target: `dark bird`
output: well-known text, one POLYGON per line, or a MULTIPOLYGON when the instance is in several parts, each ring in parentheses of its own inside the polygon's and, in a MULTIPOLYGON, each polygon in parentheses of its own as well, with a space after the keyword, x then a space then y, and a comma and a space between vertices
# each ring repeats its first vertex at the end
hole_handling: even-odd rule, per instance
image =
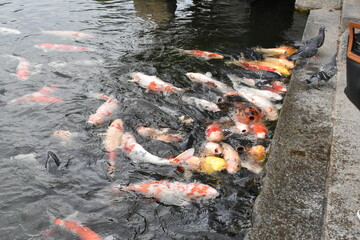
POLYGON ((315 82, 320 82, 320 80, 325 80, 323 81, 327 82, 336 74, 338 70, 337 68, 336 59, 337 53, 334 53, 332 56, 331 61, 320 68, 317 74, 312 76, 308 79, 305 81, 309 84, 311 84, 315 82))
POLYGON ((287 60, 292 61, 300 59, 307 59, 312 57, 316 55, 317 51, 317 47, 318 43, 317 41, 313 41, 311 42, 310 42, 306 45, 301 48, 296 52, 290 56, 286 58, 287 60))
POLYGON ((325 38, 325 33, 326 29, 325 27, 321 27, 320 26, 318 35, 308 40, 303 41, 300 43, 294 44, 295 47, 302 47, 310 43, 311 42, 317 42, 317 48, 319 48, 323 45, 325 38))

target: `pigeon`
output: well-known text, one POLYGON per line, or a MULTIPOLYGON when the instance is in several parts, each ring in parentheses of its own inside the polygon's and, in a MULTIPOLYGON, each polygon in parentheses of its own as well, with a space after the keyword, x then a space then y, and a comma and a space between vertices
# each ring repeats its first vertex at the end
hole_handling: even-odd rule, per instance
POLYGON ((317 81, 319 84, 320 80, 325 80, 323 81, 327 82, 336 74, 338 70, 337 68, 336 59, 337 53, 334 53, 332 56, 331 61, 320 68, 317 74, 312 76, 308 79, 305 81, 309 84, 311 84, 317 81))
POLYGON ((296 52, 290 56, 286 58, 287 60, 292 61, 300 59, 309 58, 310 58, 316 55, 317 51, 317 49, 318 41, 313 41, 309 43, 301 48, 296 52))
POLYGON ((316 36, 308 40, 303 41, 300 43, 293 44, 296 46, 294 47, 302 47, 310 43, 311 42, 316 41, 317 43, 317 48, 319 48, 323 45, 325 38, 325 34, 326 28, 324 27, 320 27, 319 30, 319 34, 316 36))

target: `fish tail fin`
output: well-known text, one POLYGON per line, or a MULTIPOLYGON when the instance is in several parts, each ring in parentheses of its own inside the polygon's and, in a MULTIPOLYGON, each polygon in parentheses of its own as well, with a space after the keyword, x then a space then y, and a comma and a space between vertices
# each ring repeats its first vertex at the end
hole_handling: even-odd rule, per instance
POLYGON ((170 162, 180 163, 184 163, 192 157, 193 157, 195 150, 194 148, 191 148, 187 150, 175 157, 176 158, 170 159, 170 162))

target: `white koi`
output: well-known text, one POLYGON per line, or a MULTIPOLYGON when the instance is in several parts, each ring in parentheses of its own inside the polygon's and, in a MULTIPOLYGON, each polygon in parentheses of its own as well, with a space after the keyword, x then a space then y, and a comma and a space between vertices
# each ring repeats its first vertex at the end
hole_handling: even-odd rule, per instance
POLYGON ((155 76, 151 76, 138 72, 132 74, 131 75, 133 79, 128 81, 133 82, 135 82, 141 86, 141 87, 151 91, 158 91, 162 92, 166 94, 171 94, 177 92, 183 92, 184 90, 180 88, 178 88, 169 83, 167 83, 163 81, 159 78, 155 76))
POLYGON ((9 34, 21 34, 21 32, 17 30, 8 28, 0 27, 0 34, 8 35, 9 34))
POLYGON ((191 97, 183 96, 182 99, 184 102, 190 105, 192 105, 202 110, 210 111, 214 112, 218 112, 221 111, 218 106, 214 103, 210 102, 206 100, 193 97, 191 97))
POLYGON ((208 73, 205 75, 200 73, 196 73, 190 72, 188 73, 186 73, 186 75, 191 81, 195 82, 200 83, 206 86, 212 87, 216 90, 223 94, 234 91, 233 89, 225 84, 210 77, 210 73, 208 73))

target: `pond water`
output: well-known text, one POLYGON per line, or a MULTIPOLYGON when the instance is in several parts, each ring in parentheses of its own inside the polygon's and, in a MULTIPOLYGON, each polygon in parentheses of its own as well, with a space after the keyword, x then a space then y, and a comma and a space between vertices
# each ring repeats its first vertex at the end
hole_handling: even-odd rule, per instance
POLYGON ((217 94, 190 82, 184 74, 188 72, 211 72, 217 79, 231 85, 226 75, 229 70, 223 61, 207 61, 178 54, 177 49, 197 49, 220 53, 228 58, 237 57, 244 48, 256 46, 272 47, 300 39, 308 16, 293 12, 294 1, 284 0, 216 0, 210 1, 172 0, 70 0, 66 1, 54 0, 5 0, 0 3, 0 26, 18 30, 21 34, 0 34, 0 95, 1 105, 0 130, 1 134, 0 157, 0 231, 1 239, 79 239, 76 235, 63 229, 54 227, 52 221, 54 217, 76 219, 103 237, 111 235, 116 239, 243 239, 251 225, 252 206, 260 190, 260 176, 243 168, 232 176, 224 172, 213 175, 198 173, 189 176, 171 167, 146 164, 134 164, 119 150, 114 177, 107 175, 106 158, 102 134, 106 132, 109 121, 97 127, 86 126, 87 119, 104 101, 93 97, 93 93, 103 93, 114 96, 122 103, 120 111, 113 117, 123 119, 128 130, 134 133, 137 126, 167 127, 184 132, 186 136, 184 141, 172 145, 153 140, 149 141, 136 135, 138 142, 155 155, 166 157, 174 156, 190 147, 200 148, 204 138, 204 122, 213 120, 218 117, 189 107, 176 96, 167 96, 147 91, 128 81, 131 73, 137 71, 156 76, 181 88, 186 88, 195 96, 210 100, 216 98, 217 94), (163 204, 134 193, 110 192, 104 190, 116 183, 124 186, 146 180, 170 180, 205 183, 215 187, 221 195, 213 200, 194 203, 181 207, 163 204), (27 102, 7 103, 9 101, 53 84, 59 86, 50 96, 61 98, 63 102, 47 104, 27 102), (159 106, 182 110, 196 120, 192 126, 184 126, 171 116, 155 110, 159 106), (43 51, 33 45, 44 43, 71 45, 89 47, 93 51, 43 51), (25 81, 18 80, 15 74, 19 57, 26 58, 33 68, 33 74, 25 81), (91 34, 94 38, 70 39, 42 33, 50 30, 72 30, 91 34), (75 140, 70 144, 65 145, 51 135, 61 129, 77 133, 75 140), (45 166, 48 151, 54 152, 62 162, 61 167, 45 166))

